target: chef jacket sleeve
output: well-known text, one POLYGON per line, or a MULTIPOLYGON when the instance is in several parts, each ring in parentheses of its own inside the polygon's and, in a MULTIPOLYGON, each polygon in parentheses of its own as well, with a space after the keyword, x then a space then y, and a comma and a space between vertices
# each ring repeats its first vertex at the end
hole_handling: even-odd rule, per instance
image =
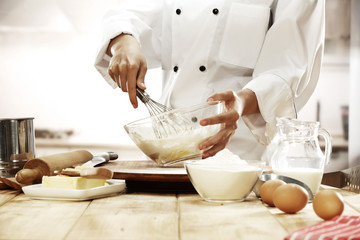
POLYGON ((273 23, 266 35, 261 52, 258 58, 253 74, 253 79, 244 87, 253 91, 256 95, 260 112, 260 114, 254 114, 242 117, 244 121, 259 142, 265 144, 269 144, 276 132, 276 117, 288 117, 293 118, 297 117, 297 113, 306 103, 315 89, 319 76, 323 52, 324 37, 325 5, 324 0, 280 0, 272 7, 273 19, 273 23))
POLYGON ((101 26, 102 32, 99 47, 96 54, 95 67, 105 79, 113 88, 118 87, 109 75, 107 70, 111 58, 106 53, 110 41, 117 36, 123 33, 131 34, 137 39, 147 60, 148 68, 154 68, 160 66, 160 40, 162 25, 162 1, 134 0, 130 1, 121 1, 121 4, 117 7, 110 10, 104 17, 101 26))

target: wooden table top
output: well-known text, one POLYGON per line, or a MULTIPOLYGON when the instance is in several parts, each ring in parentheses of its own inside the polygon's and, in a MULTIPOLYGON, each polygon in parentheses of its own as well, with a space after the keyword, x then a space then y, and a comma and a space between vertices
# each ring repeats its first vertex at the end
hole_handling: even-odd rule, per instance
MULTIPOLYGON (((231 203, 212 203, 204 201, 196 194, 146 193, 123 193, 108 197, 92 200, 76 202, 72 201, 36 200, 30 198, 19 191, 13 190, 0 190, 0 239, 117 239, 129 239, 133 240, 140 239, 173 240, 186 239, 224 239, 229 240, 238 239, 282 239, 290 233, 298 229, 318 223, 322 221, 314 212, 310 203, 297 214, 285 214, 275 208, 268 207, 259 200, 252 193, 245 202, 231 203)), ((360 195, 337 189, 344 197, 346 203, 343 215, 360 215, 360 195)))

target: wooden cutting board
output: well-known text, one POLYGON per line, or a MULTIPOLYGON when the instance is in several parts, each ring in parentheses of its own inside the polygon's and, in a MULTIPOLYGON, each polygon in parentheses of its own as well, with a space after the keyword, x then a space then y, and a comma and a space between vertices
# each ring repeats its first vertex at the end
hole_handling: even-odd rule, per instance
POLYGON ((160 167, 150 160, 145 161, 141 160, 126 161, 124 160, 117 160, 106 163, 102 166, 112 170, 114 174, 113 178, 118 179, 124 179, 126 183, 127 192, 140 192, 163 193, 190 193, 192 194, 196 192, 189 179, 182 163, 168 167, 160 167))
POLYGON ((117 160, 106 163, 102 166, 110 169, 115 173, 113 178, 118 179, 132 180, 139 181, 148 181, 159 182, 157 181, 166 182, 190 182, 185 169, 182 163, 177 164, 170 167, 161 167, 157 165, 151 160, 137 160, 129 161, 121 160, 117 160))

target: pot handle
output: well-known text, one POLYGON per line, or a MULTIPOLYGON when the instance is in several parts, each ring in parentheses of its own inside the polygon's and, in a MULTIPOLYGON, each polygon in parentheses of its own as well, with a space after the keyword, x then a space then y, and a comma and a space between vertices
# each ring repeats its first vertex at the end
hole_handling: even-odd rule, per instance
POLYGON ((324 138, 325 142, 325 165, 329 163, 330 159, 330 157, 332 150, 331 136, 329 132, 323 128, 319 128, 319 135, 320 135, 324 138))

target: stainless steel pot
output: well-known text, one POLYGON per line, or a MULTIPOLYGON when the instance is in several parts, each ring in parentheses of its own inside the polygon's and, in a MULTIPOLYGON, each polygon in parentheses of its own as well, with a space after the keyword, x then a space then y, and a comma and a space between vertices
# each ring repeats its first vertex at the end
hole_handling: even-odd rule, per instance
POLYGON ((23 168, 24 164, 29 160, 35 157, 35 141, 33 122, 33 118, 27 118, 1 119, 0 117, 0 177, 14 177, 17 172, 18 171, 23 168))

